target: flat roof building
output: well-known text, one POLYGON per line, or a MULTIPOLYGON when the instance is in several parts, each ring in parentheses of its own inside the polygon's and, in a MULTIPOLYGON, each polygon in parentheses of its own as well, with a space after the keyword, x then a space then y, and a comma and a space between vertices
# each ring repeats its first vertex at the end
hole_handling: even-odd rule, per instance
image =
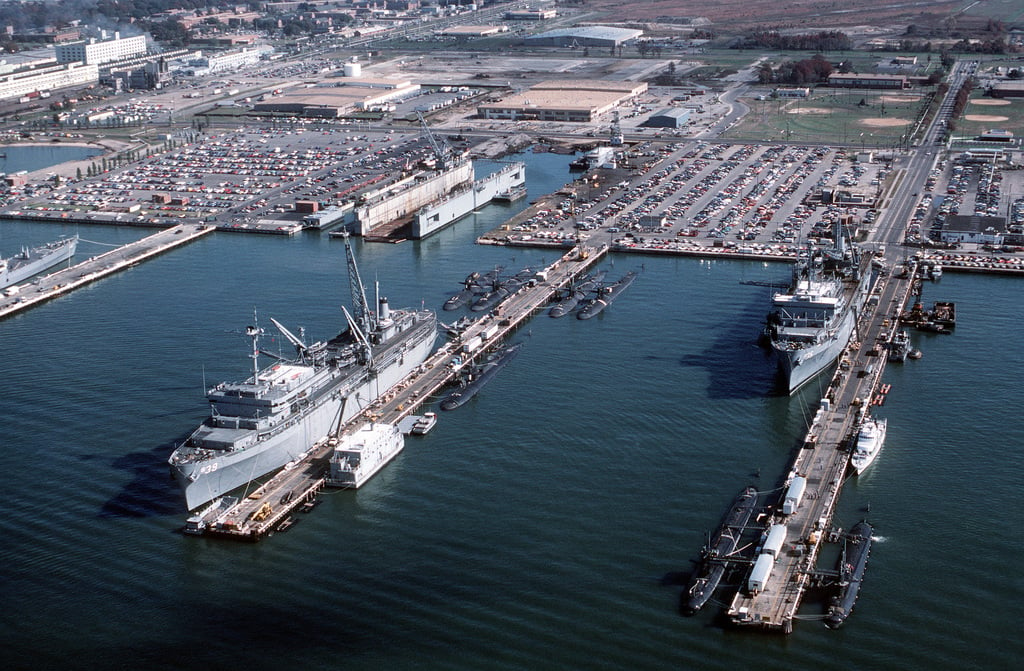
POLYGON ((998 98, 1024 97, 1024 82, 1016 81, 1008 81, 994 84, 991 88, 991 97, 998 98))
POLYGON ((560 47, 579 46, 616 47, 630 40, 634 40, 643 35, 643 31, 639 30, 604 26, 589 26, 572 28, 556 29, 525 38, 526 44, 537 46, 555 46, 560 47))
POLYGON ((668 128, 678 129, 684 127, 689 121, 691 110, 684 108, 668 108, 651 115, 642 125, 647 127, 668 128))
POLYGON ((828 79, 828 85, 833 87, 848 88, 904 89, 908 87, 909 83, 907 77, 903 75, 862 74, 845 73, 847 74, 831 74, 828 79))
POLYGON ((610 82, 599 80, 552 80, 540 83, 524 92, 509 96, 498 102, 479 106, 478 113, 486 119, 556 121, 566 122, 589 122, 606 113, 618 105, 645 92, 647 88, 646 82, 610 82))
POLYGON ((100 65, 104 63, 142 55, 147 52, 146 37, 142 34, 130 37, 121 38, 119 32, 114 32, 114 39, 99 41, 94 38, 85 40, 54 45, 56 57, 59 63, 73 63, 77 62, 89 65, 100 65))

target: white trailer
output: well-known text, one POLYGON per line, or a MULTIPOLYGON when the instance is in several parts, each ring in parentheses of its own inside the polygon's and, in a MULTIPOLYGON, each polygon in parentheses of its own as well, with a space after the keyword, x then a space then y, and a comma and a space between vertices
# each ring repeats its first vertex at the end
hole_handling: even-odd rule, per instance
POLYGON ((782 511, 784 515, 789 515, 795 512, 799 506, 805 493, 807 482, 806 477, 798 476, 793 478, 785 496, 782 511))

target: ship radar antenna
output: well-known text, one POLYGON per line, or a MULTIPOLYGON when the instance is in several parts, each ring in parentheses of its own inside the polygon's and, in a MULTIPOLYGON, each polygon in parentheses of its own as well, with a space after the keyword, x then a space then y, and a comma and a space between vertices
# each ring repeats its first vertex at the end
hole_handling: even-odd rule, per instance
POLYGON ((259 338, 263 331, 259 328, 257 314, 254 307, 254 315, 253 324, 246 327, 246 335, 249 336, 252 342, 252 352, 249 357, 253 360, 253 369, 254 373, 253 378, 254 384, 257 380, 259 371, 259 338))
POLYGON ((361 279, 350 242, 350 234, 346 230, 342 236, 344 240, 347 260, 351 296, 355 319, 364 333, 376 330, 375 310, 370 310, 366 299, 365 288, 361 279))

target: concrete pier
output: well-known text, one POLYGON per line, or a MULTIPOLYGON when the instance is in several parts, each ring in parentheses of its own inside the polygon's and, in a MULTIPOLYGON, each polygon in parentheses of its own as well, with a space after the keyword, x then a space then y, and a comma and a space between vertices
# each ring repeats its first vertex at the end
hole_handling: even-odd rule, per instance
POLYGON ((897 330, 899 316, 912 292, 913 280, 886 276, 879 279, 872 298, 860 318, 854 336, 840 359, 840 363, 801 446, 795 454, 786 477, 784 491, 796 477, 806 479, 806 488, 800 503, 791 514, 785 514, 781 500, 765 517, 765 531, 773 524, 785 524, 787 544, 778 555, 769 577, 760 591, 752 594, 744 584, 731 602, 726 614, 734 624, 789 634, 803 598, 813 576, 820 551, 830 528, 845 479, 851 444, 858 430, 857 417, 862 407, 869 406, 878 397, 881 377, 887 361, 888 346, 897 330))
POLYGON ((201 225, 173 227, 83 261, 69 268, 57 271, 38 279, 21 284, 15 294, 0 296, 0 319, 61 295, 147 259, 189 242, 214 231, 213 227, 201 225))
MULTIPOLYGON (((492 311, 470 322, 454 340, 443 345, 415 370, 339 429, 338 436, 348 433, 369 421, 396 425, 458 375, 457 359, 463 365, 476 360, 503 342, 517 328, 548 303, 556 293, 601 260, 608 250, 608 245, 575 247, 537 274, 536 279, 507 298, 492 311), (463 344, 477 341, 481 344, 468 353, 464 351, 463 344)), ((324 484, 330 456, 334 449, 329 438, 310 447, 308 456, 277 474, 229 510, 221 519, 228 521, 206 529, 206 533, 243 540, 259 540, 287 519, 288 514, 313 497, 324 484)))

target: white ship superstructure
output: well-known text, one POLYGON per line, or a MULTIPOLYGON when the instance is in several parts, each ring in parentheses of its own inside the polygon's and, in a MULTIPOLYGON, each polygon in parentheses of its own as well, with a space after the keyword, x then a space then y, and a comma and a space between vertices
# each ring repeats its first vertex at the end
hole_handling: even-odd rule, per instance
POLYGON ((280 359, 266 368, 259 368, 261 329, 254 325, 246 330, 252 341, 253 375, 243 382, 219 384, 207 393, 212 413, 170 457, 171 472, 184 490, 189 510, 303 457, 313 445, 338 432, 339 428, 419 366, 431 352, 436 338, 436 316, 431 310, 390 310, 386 298, 379 300, 376 311, 369 308, 348 240, 346 245, 355 316, 343 308, 349 327, 330 341, 307 345, 276 321, 272 321, 285 338, 295 346, 295 360, 280 359))
POLYGON ((348 488, 358 488, 394 458, 404 447, 404 437, 397 425, 381 424, 366 424, 350 434, 343 436, 335 449, 330 461, 330 476, 327 483, 333 486, 348 488))

